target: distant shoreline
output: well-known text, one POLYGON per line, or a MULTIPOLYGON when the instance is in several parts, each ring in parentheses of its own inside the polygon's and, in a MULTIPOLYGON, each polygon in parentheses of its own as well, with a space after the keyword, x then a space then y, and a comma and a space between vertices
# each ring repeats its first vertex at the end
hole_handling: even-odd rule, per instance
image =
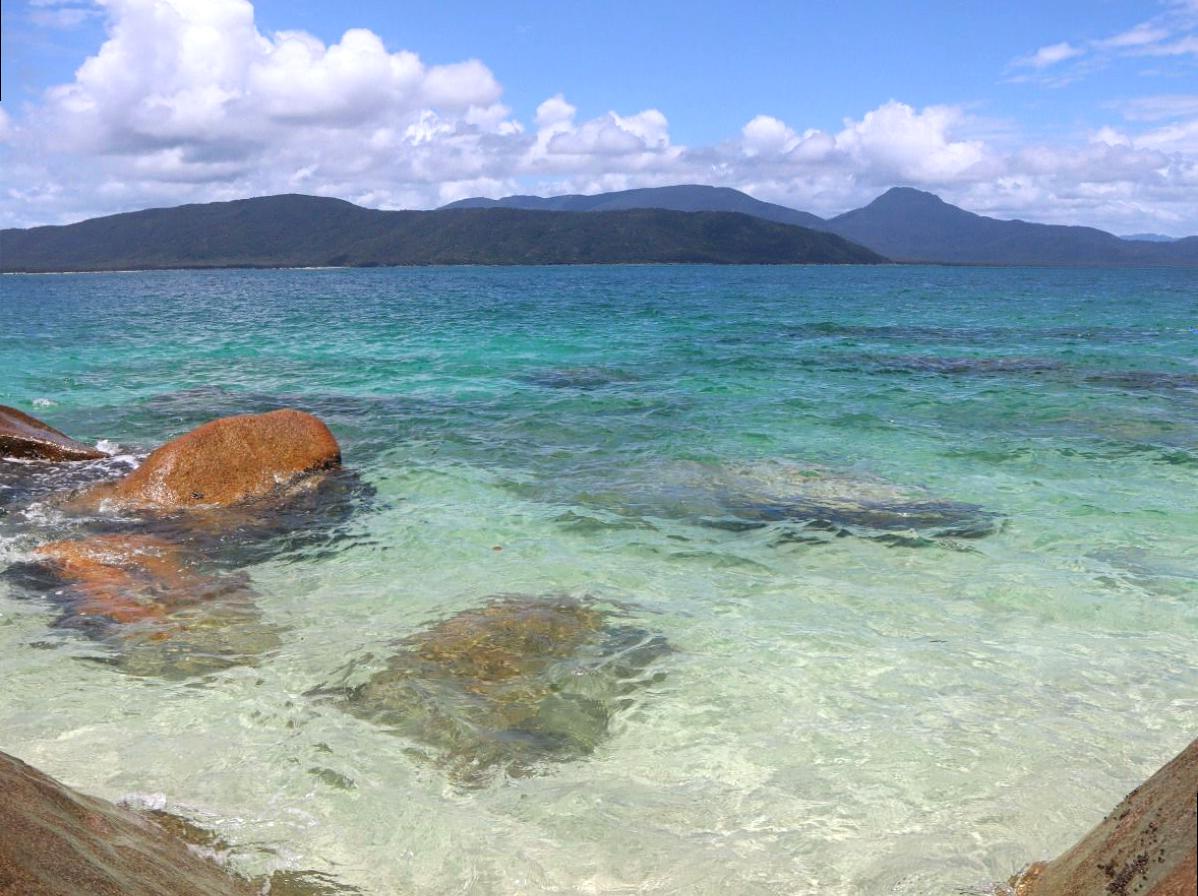
POLYGON ((480 263, 476 262, 378 265, 346 265, 332 266, 249 264, 152 266, 133 268, 58 270, 0 270, 0 277, 15 276, 48 276, 155 273, 209 271, 351 271, 450 268, 613 268, 617 267, 808 268, 912 267, 1070 270, 1190 270, 1193 266, 1185 263, 1167 264, 1121 263, 1015 263, 888 260, 876 263, 842 262, 607 262, 480 263))

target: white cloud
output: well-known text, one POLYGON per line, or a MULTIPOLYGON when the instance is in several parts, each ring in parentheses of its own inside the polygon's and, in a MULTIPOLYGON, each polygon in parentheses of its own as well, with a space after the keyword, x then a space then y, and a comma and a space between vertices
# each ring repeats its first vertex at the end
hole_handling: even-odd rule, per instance
POLYGON ((1137 53, 1141 55, 1156 56, 1169 56, 1198 55, 1198 35, 1187 35, 1168 42, 1160 42, 1148 44, 1138 49, 1137 53))
POLYGON ((1039 48, 1036 52, 1028 56, 1018 59, 1013 63, 1017 66, 1043 69, 1052 66, 1083 54, 1084 50, 1074 46, 1067 42, 1061 42, 1039 48))
POLYGON ((1198 117, 1198 94, 1165 94, 1167 95, 1144 96, 1114 104, 1114 108, 1118 108, 1126 119, 1134 121, 1156 121, 1191 116, 1198 117))
POLYGON ((836 138, 837 147, 843 149, 862 167, 888 179, 927 183, 944 183, 971 176, 971 170, 984 167, 986 153, 980 141, 952 139, 951 132, 962 123, 964 113, 959 108, 948 106, 930 106, 920 112, 905 104, 892 101, 868 113, 858 122, 846 122, 846 127, 836 138))
MULTIPOLYGON (((765 199, 829 215, 868 201, 895 183, 921 186, 981 212, 1136 230, 1198 231, 1198 98, 1183 94, 1141 98, 1118 106, 1125 119, 1064 146, 1020 146, 1016 136, 951 105, 916 107, 892 100, 830 129, 810 128, 763 112, 721 144, 693 147, 674 143, 666 114, 654 108, 585 116, 561 94, 545 99, 527 126, 506 109, 496 75, 479 59, 430 67, 411 51, 391 48, 369 29, 351 29, 330 45, 299 30, 262 34, 248 0, 103 0, 108 39, 78 70, 72 82, 51 89, 38 105, 11 118, 0 111, 4 163, 0 168, 0 225, 58 222, 132 208, 295 191, 338 196, 375 207, 428 207, 472 195, 585 192, 689 182, 734 186, 765 199)), ((1161 43, 1146 27, 1109 38, 1123 53, 1161 43)), ((1079 55, 1082 49, 1066 43, 1040 50, 1044 69, 1079 55)))
POLYGON ((558 126, 569 127, 577 112, 576 107, 567 102, 561 94, 557 94, 541 103, 536 110, 536 123, 541 132, 548 132, 558 126))
POLYGON ((43 27, 67 29, 76 27, 86 21, 97 16, 100 12, 93 7, 81 6, 71 6, 36 2, 31 5, 51 8, 34 9, 29 15, 30 22, 43 27))
POLYGON ((1134 47, 1141 47, 1159 42, 1169 37, 1171 33, 1169 29, 1145 21, 1128 30, 1108 38, 1095 41, 1094 46, 1106 49, 1116 49, 1134 47))
POLYGON ((764 155, 780 155, 793 149, 800 142, 797 134, 777 118, 767 115, 757 115, 742 128, 742 141, 746 154, 751 156, 764 155))
POLYGON ((1048 86, 1063 86, 1086 72, 1101 68, 1115 58, 1144 56, 1167 57, 1198 55, 1198 0, 1174 0, 1166 3, 1164 11, 1149 19, 1108 37, 1088 41, 1082 46, 1061 42, 1042 47, 1034 53, 1015 60, 1011 67, 1041 71, 1052 68, 1068 60, 1086 56, 1080 68, 1076 64, 1074 74, 1065 76, 1049 74, 1017 76, 1009 80, 1018 83, 1036 83, 1048 86))

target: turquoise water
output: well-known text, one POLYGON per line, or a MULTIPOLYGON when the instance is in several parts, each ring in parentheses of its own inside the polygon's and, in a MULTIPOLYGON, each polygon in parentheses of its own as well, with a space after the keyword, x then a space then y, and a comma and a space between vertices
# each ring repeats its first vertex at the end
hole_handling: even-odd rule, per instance
POLYGON ((257 625, 273 632, 252 661, 198 675, 132 674, 109 663, 112 646, 59 623, 55 601, 14 579, 0 579, 0 747, 89 792, 162 804, 221 833, 239 870, 316 869, 370 893, 572 894, 576 893, 905 894, 980 892, 1030 860, 1059 852, 1198 732, 1198 285, 1187 271, 945 268, 732 268, 644 267, 176 272, 0 277, 0 399, 115 453, 116 459, 56 473, 0 461, 0 563, 20 563, 38 543, 76 531, 51 495, 128 468, 153 447, 211 417, 287 405, 313 410, 332 426, 359 481, 345 513, 315 524, 316 536, 228 557, 253 588, 257 625), (617 714, 593 754, 464 789, 395 735, 311 695, 352 669, 370 669, 402 638, 499 593, 572 596, 602 601, 673 647, 617 714))

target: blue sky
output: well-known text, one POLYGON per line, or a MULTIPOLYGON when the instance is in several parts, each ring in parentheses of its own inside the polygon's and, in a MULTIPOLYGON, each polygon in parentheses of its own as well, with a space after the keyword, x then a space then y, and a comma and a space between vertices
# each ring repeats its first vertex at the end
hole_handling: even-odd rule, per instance
POLYGON ((948 3, 801 3, 629 2, 538 4, 323 2, 316 0, 8 0, 3 7, 3 102, 0 106, 0 224, 47 223, 136 207, 290 190, 330 194, 381 207, 430 207, 463 195, 596 190, 692 181, 733 185, 761 197, 828 215, 861 204, 895 182, 920 186, 980 212, 1136 231, 1198 232, 1198 0, 1160 2, 948 3))

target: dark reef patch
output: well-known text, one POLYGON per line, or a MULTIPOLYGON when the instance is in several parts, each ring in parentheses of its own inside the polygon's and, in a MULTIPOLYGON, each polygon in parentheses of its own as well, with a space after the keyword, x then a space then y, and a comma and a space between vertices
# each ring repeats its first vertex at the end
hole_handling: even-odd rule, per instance
POLYGON ((635 382, 636 378, 621 370, 594 366, 582 366, 580 367, 566 367, 544 368, 528 372, 520 377, 522 381, 534 385, 552 389, 593 390, 635 382))

